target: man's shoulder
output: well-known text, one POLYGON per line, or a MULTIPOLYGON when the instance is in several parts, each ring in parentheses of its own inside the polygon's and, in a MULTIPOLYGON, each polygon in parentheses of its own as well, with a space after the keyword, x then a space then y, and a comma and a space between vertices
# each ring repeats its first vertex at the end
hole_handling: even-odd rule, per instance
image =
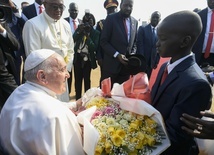
POLYGON ((135 20, 133 21, 137 22, 137 19, 135 17, 131 16, 130 15, 131 20, 135 20))
POLYGON ((69 22, 69 17, 65 17, 64 19, 68 22, 69 22))
POLYGON ((206 14, 207 14, 208 10, 208 8, 205 8, 199 12, 198 13, 200 16, 206 14))

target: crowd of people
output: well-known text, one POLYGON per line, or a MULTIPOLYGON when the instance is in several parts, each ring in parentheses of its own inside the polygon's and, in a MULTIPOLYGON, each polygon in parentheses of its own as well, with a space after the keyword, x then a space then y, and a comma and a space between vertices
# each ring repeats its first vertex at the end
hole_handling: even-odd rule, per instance
POLYGON ((200 10, 180 11, 169 15, 161 21, 161 13, 155 10, 151 15, 150 22, 145 26, 139 26, 137 20, 131 16, 135 0, 121 0, 120 4, 117 0, 104 0, 104 7, 107 12, 106 18, 97 22, 93 14, 87 10, 81 20, 78 16, 79 11, 77 3, 71 2, 68 9, 69 17, 63 19, 62 15, 66 8, 63 0, 37 0, 32 4, 22 1, 20 10, 12 0, 0 2, 1 9, 8 14, 0 20, 0 104, 1 108, 0 119, 0 150, 6 154, 84 154, 83 146, 82 131, 75 116, 79 111, 83 110, 81 106, 82 88, 84 83, 84 93, 91 88, 91 70, 100 67, 100 88, 103 80, 110 77, 112 88, 114 83, 121 84, 126 81, 133 75, 129 68, 132 56, 139 60, 143 56, 146 62, 139 71, 145 71, 149 79, 152 71, 157 68, 160 58, 171 58, 161 66, 151 91, 151 105, 159 111, 162 115, 171 144, 162 154, 167 155, 196 155, 200 152, 194 138, 214 139, 212 130, 214 126, 212 121, 199 119, 203 116, 214 118, 213 113, 203 111, 210 110, 212 99, 212 87, 214 76, 214 72, 204 73, 201 68, 214 65, 214 41, 212 41, 214 30, 214 0, 207 0, 207 8, 200 10), (76 102, 70 102, 69 94, 74 91, 76 102), (75 90, 70 89, 73 81, 75 90))

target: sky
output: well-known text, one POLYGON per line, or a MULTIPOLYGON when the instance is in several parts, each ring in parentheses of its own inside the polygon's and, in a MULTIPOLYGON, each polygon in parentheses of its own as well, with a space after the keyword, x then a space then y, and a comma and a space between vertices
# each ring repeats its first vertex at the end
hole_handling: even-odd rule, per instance
MULTIPOLYGON (((168 15, 175 12, 183 10, 193 10, 196 8, 204 9, 203 8, 207 7, 207 1, 205 0, 134 0, 134 5, 133 9, 132 16, 136 18, 139 22, 146 21, 148 22, 152 13, 155 11, 159 11, 161 13, 161 17, 162 19, 166 17, 168 15)), ((106 17, 106 11, 103 6, 104 0, 64 0, 64 3, 66 7, 65 11, 63 13, 63 17, 65 17, 69 16, 68 10, 69 6, 70 3, 73 2, 77 3, 79 7, 79 13, 78 18, 82 18, 85 12, 85 9, 89 9, 91 14, 92 13, 95 17, 97 22, 98 21, 106 17)), ((30 3, 30 4, 34 2, 34 0, 13 0, 13 1, 19 8, 21 5, 21 1, 26 1, 30 3)), ((120 4, 120 0, 118 1, 120 4)), ((119 6, 118 9, 119 11, 119 6)))

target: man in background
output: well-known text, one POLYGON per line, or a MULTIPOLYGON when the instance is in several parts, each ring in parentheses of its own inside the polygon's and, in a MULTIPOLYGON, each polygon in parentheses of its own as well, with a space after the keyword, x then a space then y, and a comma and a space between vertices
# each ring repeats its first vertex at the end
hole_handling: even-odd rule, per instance
POLYGON ((129 70, 125 67, 128 65, 128 61, 125 55, 129 55, 133 53, 136 53, 136 47, 137 31, 138 23, 136 19, 131 16, 131 15, 133 8, 133 4, 134 4, 133 0, 122 0, 120 6, 120 11, 116 13, 108 15, 105 21, 101 35, 100 42, 100 44, 104 52, 103 64, 102 65, 101 80, 111 77, 111 84, 118 83, 120 84, 129 79, 130 75, 129 70))
POLYGON ((29 5, 29 6, 23 8, 22 12, 22 16, 26 21, 42 13, 44 10, 45 9, 43 5, 44 0, 35 0, 35 1, 34 3, 29 5))
MULTIPOLYGON (((70 26, 68 22, 62 18, 62 14, 65 8, 63 0, 45 0, 44 3, 45 11, 41 14, 27 21, 24 26, 23 31, 23 38, 26 56, 28 56, 32 51, 45 48, 45 49, 49 49, 53 50, 62 56, 65 60, 67 64, 67 69, 70 73, 72 67, 73 61, 73 50, 74 44, 71 30, 70 26)), ((63 94, 58 97, 62 101, 68 102, 69 101, 69 97, 68 88, 67 91, 63 94)))
POLYGON ((149 24, 144 27, 145 26, 140 26, 138 30, 137 49, 137 53, 142 55, 145 57, 147 64, 147 68, 146 72, 149 80, 153 69, 155 69, 159 63, 160 57, 156 50, 156 43, 158 39, 157 36, 157 28, 156 28, 158 24, 161 19, 161 15, 160 12, 156 11, 154 12, 153 12, 151 16, 151 20, 150 24, 149 24))
POLYGON ((24 2, 21 3, 21 9, 22 11, 24 7, 29 6, 29 3, 24 1, 24 2))
MULTIPOLYGON (((113 13, 117 12, 118 2, 117 0, 106 0, 104 3, 104 8, 105 8, 107 12, 107 16, 113 13)), ((98 48, 96 58, 97 56, 97 62, 100 67, 100 71, 102 75, 102 65, 103 55, 104 55, 102 47, 99 44, 98 48)), ((100 33, 101 35, 101 31, 102 32, 105 20, 106 19, 101 19, 103 20, 98 21, 96 27, 96 31, 97 29, 100 33)))
MULTIPOLYGON (((78 18, 77 17, 79 12, 78 5, 76 3, 72 2, 73 3, 70 3, 68 11, 70 15, 70 16, 65 18, 66 21, 68 21, 68 24, 69 22, 71 29, 73 35, 76 30, 78 26, 78 25, 82 23, 82 20, 78 18)), ((68 84, 69 94, 71 93, 72 77, 72 70, 68 73, 70 74, 70 78, 68 80, 68 84)))
POLYGON ((193 47, 193 53, 195 53, 196 62, 197 62, 199 66, 204 67, 208 66, 206 65, 214 66, 214 42, 213 38, 214 30, 214 15, 213 11, 214 7, 214 0, 207 0, 207 3, 208 7, 198 12, 202 22, 203 28, 201 33, 193 47))

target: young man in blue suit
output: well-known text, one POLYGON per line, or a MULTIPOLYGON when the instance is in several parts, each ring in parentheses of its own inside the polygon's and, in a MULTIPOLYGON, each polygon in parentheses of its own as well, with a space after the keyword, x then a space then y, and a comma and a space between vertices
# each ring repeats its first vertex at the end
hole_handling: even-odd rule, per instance
POLYGON ((210 52, 210 53, 208 57, 205 56, 205 52, 207 47, 209 34, 214 32, 211 32, 210 29, 211 24, 212 20, 212 12, 214 8, 214 0, 207 0, 207 3, 208 7, 198 12, 199 15, 201 19, 203 27, 202 31, 195 44, 192 50, 194 54, 195 52, 196 61, 199 65, 200 66, 204 67, 209 64, 210 66, 214 66, 214 40, 212 41, 211 48, 208 52, 210 52))
POLYGON ((171 146, 167 150, 162 153, 165 155, 198 155, 198 150, 193 137, 182 130, 183 123, 180 119, 183 113, 186 113, 201 118, 200 111, 210 108, 211 98, 211 87, 205 75, 195 61, 194 55, 191 51, 194 43, 201 32, 202 28, 201 20, 197 13, 190 11, 181 11, 170 15, 161 22, 158 27, 158 40, 156 46, 160 56, 164 58, 171 57, 170 61, 162 65, 156 79, 151 91, 152 101, 152 105, 162 114, 171 143, 171 146), (166 71, 168 75, 166 76, 166 71))
POLYGON ((158 24, 161 19, 161 15, 159 11, 154 11, 151 16, 151 20, 150 24, 149 24, 144 27, 145 26, 140 26, 138 30, 137 41, 137 53, 142 54, 146 59, 147 64, 147 68, 146 72, 149 79, 150 78, 152 71, 152 70, 156 68, 159 62, 160 58, 160 57, 156 50, 157 34, 157 30, 156 29, 158 24))
POLYGON ((111 77, 111 84, 118 83, 120 84, 129 79, 130 74, 129 73, 126 67, 127 63, 128 65, 127 58, 124 56, 132 53, 136 53, 136 43, 137 31, 138 23, 136 19, 130 16, 132 12, 133 6, 133 0, 122 0, 120 6, 120 11, 116 13, 108 15, 105 21, 101 35, 100 42, 100 44, 104 52, 103 64, 102 65, 101 81, 106 78, 111 77))

